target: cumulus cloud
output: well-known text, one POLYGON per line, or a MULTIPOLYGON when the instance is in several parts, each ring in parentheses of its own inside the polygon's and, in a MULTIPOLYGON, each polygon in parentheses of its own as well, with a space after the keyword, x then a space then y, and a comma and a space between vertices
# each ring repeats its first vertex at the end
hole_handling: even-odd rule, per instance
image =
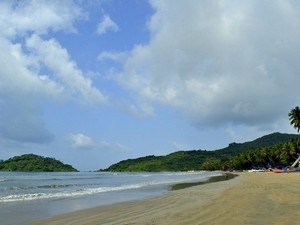
POLYGON ((8 37, 14 37, 27 34, 29 32, 33 32, 41 34, 45 34, 50 30, 54 31, 65 30, 71 32, 76 32, 76 29, 73 24, 75 20, 79 19, 86 18, 85 14, 79 6, 68 0, 64 1, 55 0, 51 1, 40 0, 38 1, 33 0, 31 1, 0 1, 0 25, 1 35, 8 37))
POLYGON ((149 103, 161 103, 177 108, 196 126, 221 126, 231 124, 242 124, 254 126, 265 123, 270 124, 282 117, 286 117, 287 111, 298 102, 300 77, 298 73, 300 66, 299 61, 300 51, 300 3, 293 1, 262 1, 258 0, 250 1, 199 1, 195 0, 183 1, 160 1, 154 0, 150 2, 155 11, 148 24, 151 38, 148 44, 135 46, 123 66, 123 70, 116 75, 116 79, 140 98, 149 103))
POLYGON ((26 40, 26 45, 30 51, 32 51, 34 57, 36 57, 37 61, 41 63, 54 72, 54 73, 65 89, 71 92, 70 95, 77 95, 78 92, 82 96, 84 100, 92 102, 104 102, 105 98, 103 94, 97 89, 92 86, 92 81, 84 76, 81 70, 77 66, 75 62, 71 60, 66 49, 62 48, 58 42, 54 39, 47 40, 43 40, 37 35, 33 35, 26 40))
POLYGON ((127 152, 131 151, 131 148, 119 143, 111 143, 107 141, 104 140, 100 141, 95 141, 90 137, 86 135, 81 133, 76 133, 78 134, 73 134, 69 135, 68 140, 70 141, 71 145, 72 148, 77 149, 91 149, 103 151, 125 152, 127 152))
POLYGON ((53 136, 46 128, 42 118, 42 114, 38 108, 39 99, 47 96, 51 98, 57 98, 62 91, 62 87, 54 82, 41 76, 35 72, 35 62, 30 57, 25 55, 20 44, 14 44, 0 37, 0 64, 1 62, 0 72, 0 136, 5 139, 14 141, 27 142, 36 142, 41 143, 53 140, 53 136))
POLYGON ((117 24, 111 19, 109 15, 104 15, 103 19, 102 20, 98 25, 97 29, 97 33, 98 35, 102 35, 109 31, 113 31, 115 32, 119 30, 119 28, 117 24))
POLYGON ((0 113, 0 138, 10 141, 43 143, 53 140, 54 136, 47 128, 43 120, 42 111, 40 107, 41 102, 51 99, 60 101, 67 100, 100 104, 105 102, 106 98, 99 90, 94 87, 91 79, 85 76, 84 72, 79 69, 76 64, 69 55, 67 50, 61 46, 59 42, 53 38, 49 38, 49 33, 54 33, 59 31, 70 32, 77 32, 74 25, 76 21, 88 18, 81 8, 73 1, 33 1, 0 1, 0 8, 0 113))
POLYGON ((79 134, 71 134, 69 138, 69 139, 71 142, 71 144, 72 148, 79 149, 86 149, 93 148, 95 146, 94 142, 92 138, 81 133, 77 133, 79 134))

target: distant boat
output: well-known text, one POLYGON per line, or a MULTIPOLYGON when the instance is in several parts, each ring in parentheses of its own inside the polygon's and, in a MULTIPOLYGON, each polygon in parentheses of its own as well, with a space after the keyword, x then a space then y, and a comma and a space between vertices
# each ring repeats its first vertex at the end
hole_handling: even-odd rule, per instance
POLYGON ((273 172, 276 173, 286 173, 288 171, 281 169, 274 169, 273 172))
POLYGON ((285 168, 279 168, 281 167, 273 169, 273 172, 276 173, 286 173, 287 171, 287 169, 285 168))
POLYGON ((264 170, 262 169, 250 169, 252 170, 248 170, 248 172, 264 172, 264 170))

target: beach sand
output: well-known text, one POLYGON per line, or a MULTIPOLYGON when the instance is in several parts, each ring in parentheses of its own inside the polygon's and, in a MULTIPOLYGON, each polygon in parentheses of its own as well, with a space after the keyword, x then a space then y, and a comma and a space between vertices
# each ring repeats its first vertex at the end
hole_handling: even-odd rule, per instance
POLYGON ((211 183, 171 192, 163 196, 140 201, 122 203, 79 211, 66 214, 35 223, 35 224, 52 225, 70 224, 109 225, 182 225, 207 224, 229 224, 240 225, 253 224, 257 225, 262 224, 300 224, 300 173, 279 174, 269 173, 241 173, 234 179, 215 183, 211 183))

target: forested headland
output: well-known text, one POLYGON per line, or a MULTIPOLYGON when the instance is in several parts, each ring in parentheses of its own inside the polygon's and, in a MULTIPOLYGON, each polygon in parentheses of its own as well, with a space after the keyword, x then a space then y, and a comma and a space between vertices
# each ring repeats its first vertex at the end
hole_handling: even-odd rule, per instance
POLYGON ((56 158, 43 157, 38 155, 32 154, 24 154, 26 155, 16 156, 7 160, 0 160, 0 171, 10 171, 31 172, 77 172, 77 169, 73 168, 71 165, 65 164, 60 161, 55 159, 56 158))
POLYGON ((154 155, 133 159, 124 160, 112 165, 103 171, 147 171, 151 172, 166 171, 178 171, 201 170, 210 170, 231 169, 235 170, 250 169, 253 167, 264 167, 269 165, 273 167, 280 166, 288 166, 292 164, 297 157, 297 153, 300 153, 297 147, 297 140, 300 135, 276 133, 273 133, 249 142, 241 143, 231 143, 228 147, 213 151, 200 150, 178 151, 165 156, 154 156, 154 155))

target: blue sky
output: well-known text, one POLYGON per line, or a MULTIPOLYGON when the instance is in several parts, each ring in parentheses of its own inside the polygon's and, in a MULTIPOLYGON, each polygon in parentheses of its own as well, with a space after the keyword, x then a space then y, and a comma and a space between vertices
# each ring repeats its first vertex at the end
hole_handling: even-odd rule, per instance
POLYGON ((164 155, 177 150, 188 149, 212 150, 225 147, 232 142, 245 142, 273 132, 295 133, 288 121, 287 113, 299 103, 300 63, 300 4, 296 1, 243 1, 225 0, 203 1, 145 0, 51 1, 0 1, 0 158, 5 159, 17 155, 33 153, 57 158, 81 170, 94 170, 106 167, 120 160, 148 155, 164 155))

